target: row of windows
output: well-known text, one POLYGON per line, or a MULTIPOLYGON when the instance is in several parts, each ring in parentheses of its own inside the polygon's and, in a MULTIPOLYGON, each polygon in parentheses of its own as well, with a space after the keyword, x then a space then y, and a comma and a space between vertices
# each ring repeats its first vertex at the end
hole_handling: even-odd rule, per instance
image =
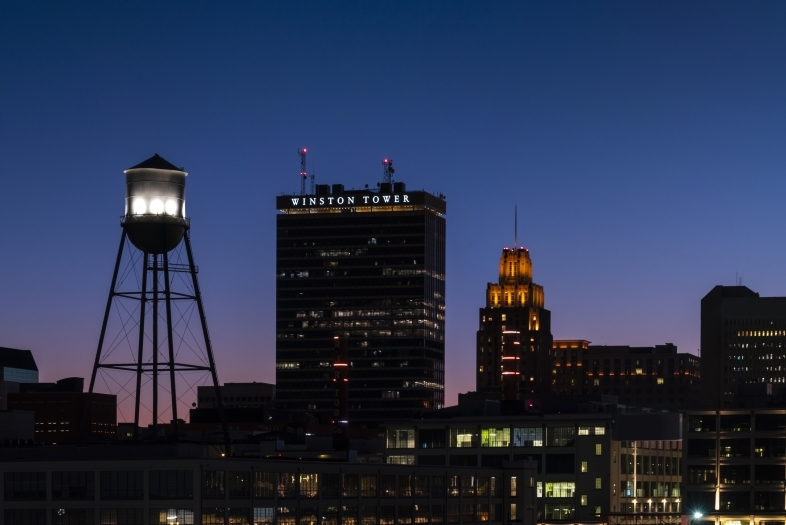
POLYGON ((715 465, 689 465, 687 471, 689 484, 702 484, 719 482, 723 484, 749 484, 753 482, 759 484, 777 483, 781 485, 786 477, 786 466, 774 464, 753 465, 754 476, 751 477, 752 465, 721 465, 718 477, 715 465))
POLYGON ((782 413, 766 414, 768 413, 757 414, 753 418, 749 412, 748 414, 721 414, 719 418, 716 414, 697 414, 688 416, 688 432, 713 432, 717 431, 746 432, 750 432, 753 428, 753 422, 755 419, 755 431, 781 431, 786 430, 786 413, 782 413))
MULTIPOLYGON (((499 521, 503 519, 501 504, 464 504, 453 505, 341 506, 260 507, 250 508, 201 508, 202 525, 224 525, 226 519, 233 525, 298 525, 309 525, 319 523, 326 525, 393 525, 416 523, 446 523, 499 521)), ((140 508, 99 509, 98 525, 143 525, 144 510, 140 508)), ((191 525, 195 523, 193 509, 149 509, 149 525, 191 525)), ((86 508, 52 509, 52 525, 96 525, 94 509, 86 508)), ((46 525, 47 510, 43 509, 5 509, 4 516, 6 525, 46 525)))
POLYGON ((620 454, 621 461, 620 470, 620 474, 635 474, 675 476, 680 475, 681 463, 681 458, 676 457, 624 454, 620 454))
MULTIPOLYGON (((446 441, 450 448, 472 448, 539 447, 544 445, 544 427, 533 427, 511 428, 503 427, 501 428, 453 428, 448 431, 444 429, 422 429, 418 431, 417 448, 429 449, 446 448, 446 441)), ((396 429, 387 431, 386 438, 386 445, 388 449, 416 449, 416 433, 414 429, 396 429)), ((545 427, 546 446, 574 446, 577 433, 576 427, 545 427)), ((578 436, 593 435, 605 435, 605 427, 601 426, 578 427, 578 436)))
MULTIPOLYGON (((239 471, 204 471, 202 479, 202 499, 243 499, 256 498, 319 498, 325 498, 430 497, 460 496, 499 497, 501 491, 500 480, 495 477, 478 476, 379 475, 251 472, 239 471)), ((102 500, 143 500, 143 471, 105 471, 100 473, 102 500)), ((193 472, 189 470, 173 471, 150 471, 150 499, 193 499, 193 472)), ((94 471, 52 472, 52 500, 94 500, 94 471)), ((5 473, 5 501, 35 501, 46 500, 46 472, 5 473)))

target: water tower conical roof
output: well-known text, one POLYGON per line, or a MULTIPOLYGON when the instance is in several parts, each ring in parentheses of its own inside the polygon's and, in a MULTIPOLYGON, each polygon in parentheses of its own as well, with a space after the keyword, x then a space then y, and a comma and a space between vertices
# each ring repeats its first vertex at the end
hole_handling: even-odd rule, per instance
POLYGON ((183 171, 182 169, 172 164, 156 153, 156 154, 148 159, 128 169, 141 169, 145 168, 152 169, 159 169, 168 170, 183 171))

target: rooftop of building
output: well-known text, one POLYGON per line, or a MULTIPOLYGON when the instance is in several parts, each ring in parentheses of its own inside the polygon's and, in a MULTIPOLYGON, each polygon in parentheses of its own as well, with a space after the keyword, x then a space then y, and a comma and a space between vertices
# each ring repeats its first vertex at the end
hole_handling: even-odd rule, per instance
POLYGON ((38 371, 38 368, 30 350, 23 350, 4 347, 0 347, 0 367, 5 367, 38 371))

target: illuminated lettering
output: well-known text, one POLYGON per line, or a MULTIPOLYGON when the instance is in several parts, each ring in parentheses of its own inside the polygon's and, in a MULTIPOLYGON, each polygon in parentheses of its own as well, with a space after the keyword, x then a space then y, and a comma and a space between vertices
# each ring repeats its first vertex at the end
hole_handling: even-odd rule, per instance
POLYGON ((354 204, 354 197, 347 197, 347 204, 354 204))
POLYGON ((395 195, 394 202, 397 203, 399 202, 399 195, 395 195))
POLYGON ((332 205, 333 202, 332 202, 334 198, 332 197, 328 197, 329 205, 332 205))
POLYGON ((310 198, 309 200, 309 204, 311 205, 315 205, 316 203, 316 198, 310 198))
POLYGON ((403 202, 409 202, 408 197, 408 195, 404 195, 403 198, 403 202))
POLYGON ((363 196, 364 202, 365 203, 367 204, 368 202, 369 196, 363 196))
POLYGON ((383 199, 385 203, 389 202, 390 198, 390 196, 389 195, 385 195, 384 197, 383 195, 383 199))
POLYGON ((293 205, 297 205, 299 201, 299 198, 292 198, 292 203, 293 205))
POLYGON ((340 204, 344 204, 344 198, 342 197, 338 197, 336 200, 337 204, 342 205, 340 204))
POLYGON ((322 198, 319 198, 319 203, 320 205, 324 205, 325 204, 324 199, 324 197, 320 197, 322 198))
POLYGON ((379 196, 374 195, 372 199, 372 202, 376 204, 377 203, 379 203, 379 196))

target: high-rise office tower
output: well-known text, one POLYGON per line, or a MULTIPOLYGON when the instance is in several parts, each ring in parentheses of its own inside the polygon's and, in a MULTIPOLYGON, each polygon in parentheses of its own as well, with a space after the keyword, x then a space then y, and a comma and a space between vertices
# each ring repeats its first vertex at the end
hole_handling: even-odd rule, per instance
POLYGON ((718 286, 714 287, 701 301, 701 352, 700 356, 701 376, 701 405, 706 408, 726 408, 737 393, 740 385, 747 383, 770 383, 783 385, 786 380, 786 297, 763 297, 744 286, 718 286))
POLYGON ((335 335, 346 335, 348 344, 349 422, 369 424, 396 418, 409 417, 420 411, 444 406, 445 223, 446 201, 424 191, 407 192, 404 183, 382 183, 379 190, 345 190, 342 184, 317 185, 315 195, 277 196, 277 209, 276 370, 277 407, 316 414, 329 421, 334 409, 333 363, 335 335))
POLYGON ((479 311, 479 329, 477 333, 476 374, 476 386, 478 394, 484 397, 503 399, 503 361, 512 361, 515 365, 505 362, 504 370, 506 381, 515 376, 518 380, 518 400, 537 398, 549 391, 550 369, 549 356, 552 344, 552 337, 550 329, 550 311, 545 309, 543 287, 532 282, 532 266, 528 250, 523 248, 504 248, 500 259, 498 283, 488 283, 486 293, 486 306, 479 311), (510 352, 511 346, 503 345, 503 332, 508 332, 505 337, 513 345, 518 338, 518 360, 510 352))

